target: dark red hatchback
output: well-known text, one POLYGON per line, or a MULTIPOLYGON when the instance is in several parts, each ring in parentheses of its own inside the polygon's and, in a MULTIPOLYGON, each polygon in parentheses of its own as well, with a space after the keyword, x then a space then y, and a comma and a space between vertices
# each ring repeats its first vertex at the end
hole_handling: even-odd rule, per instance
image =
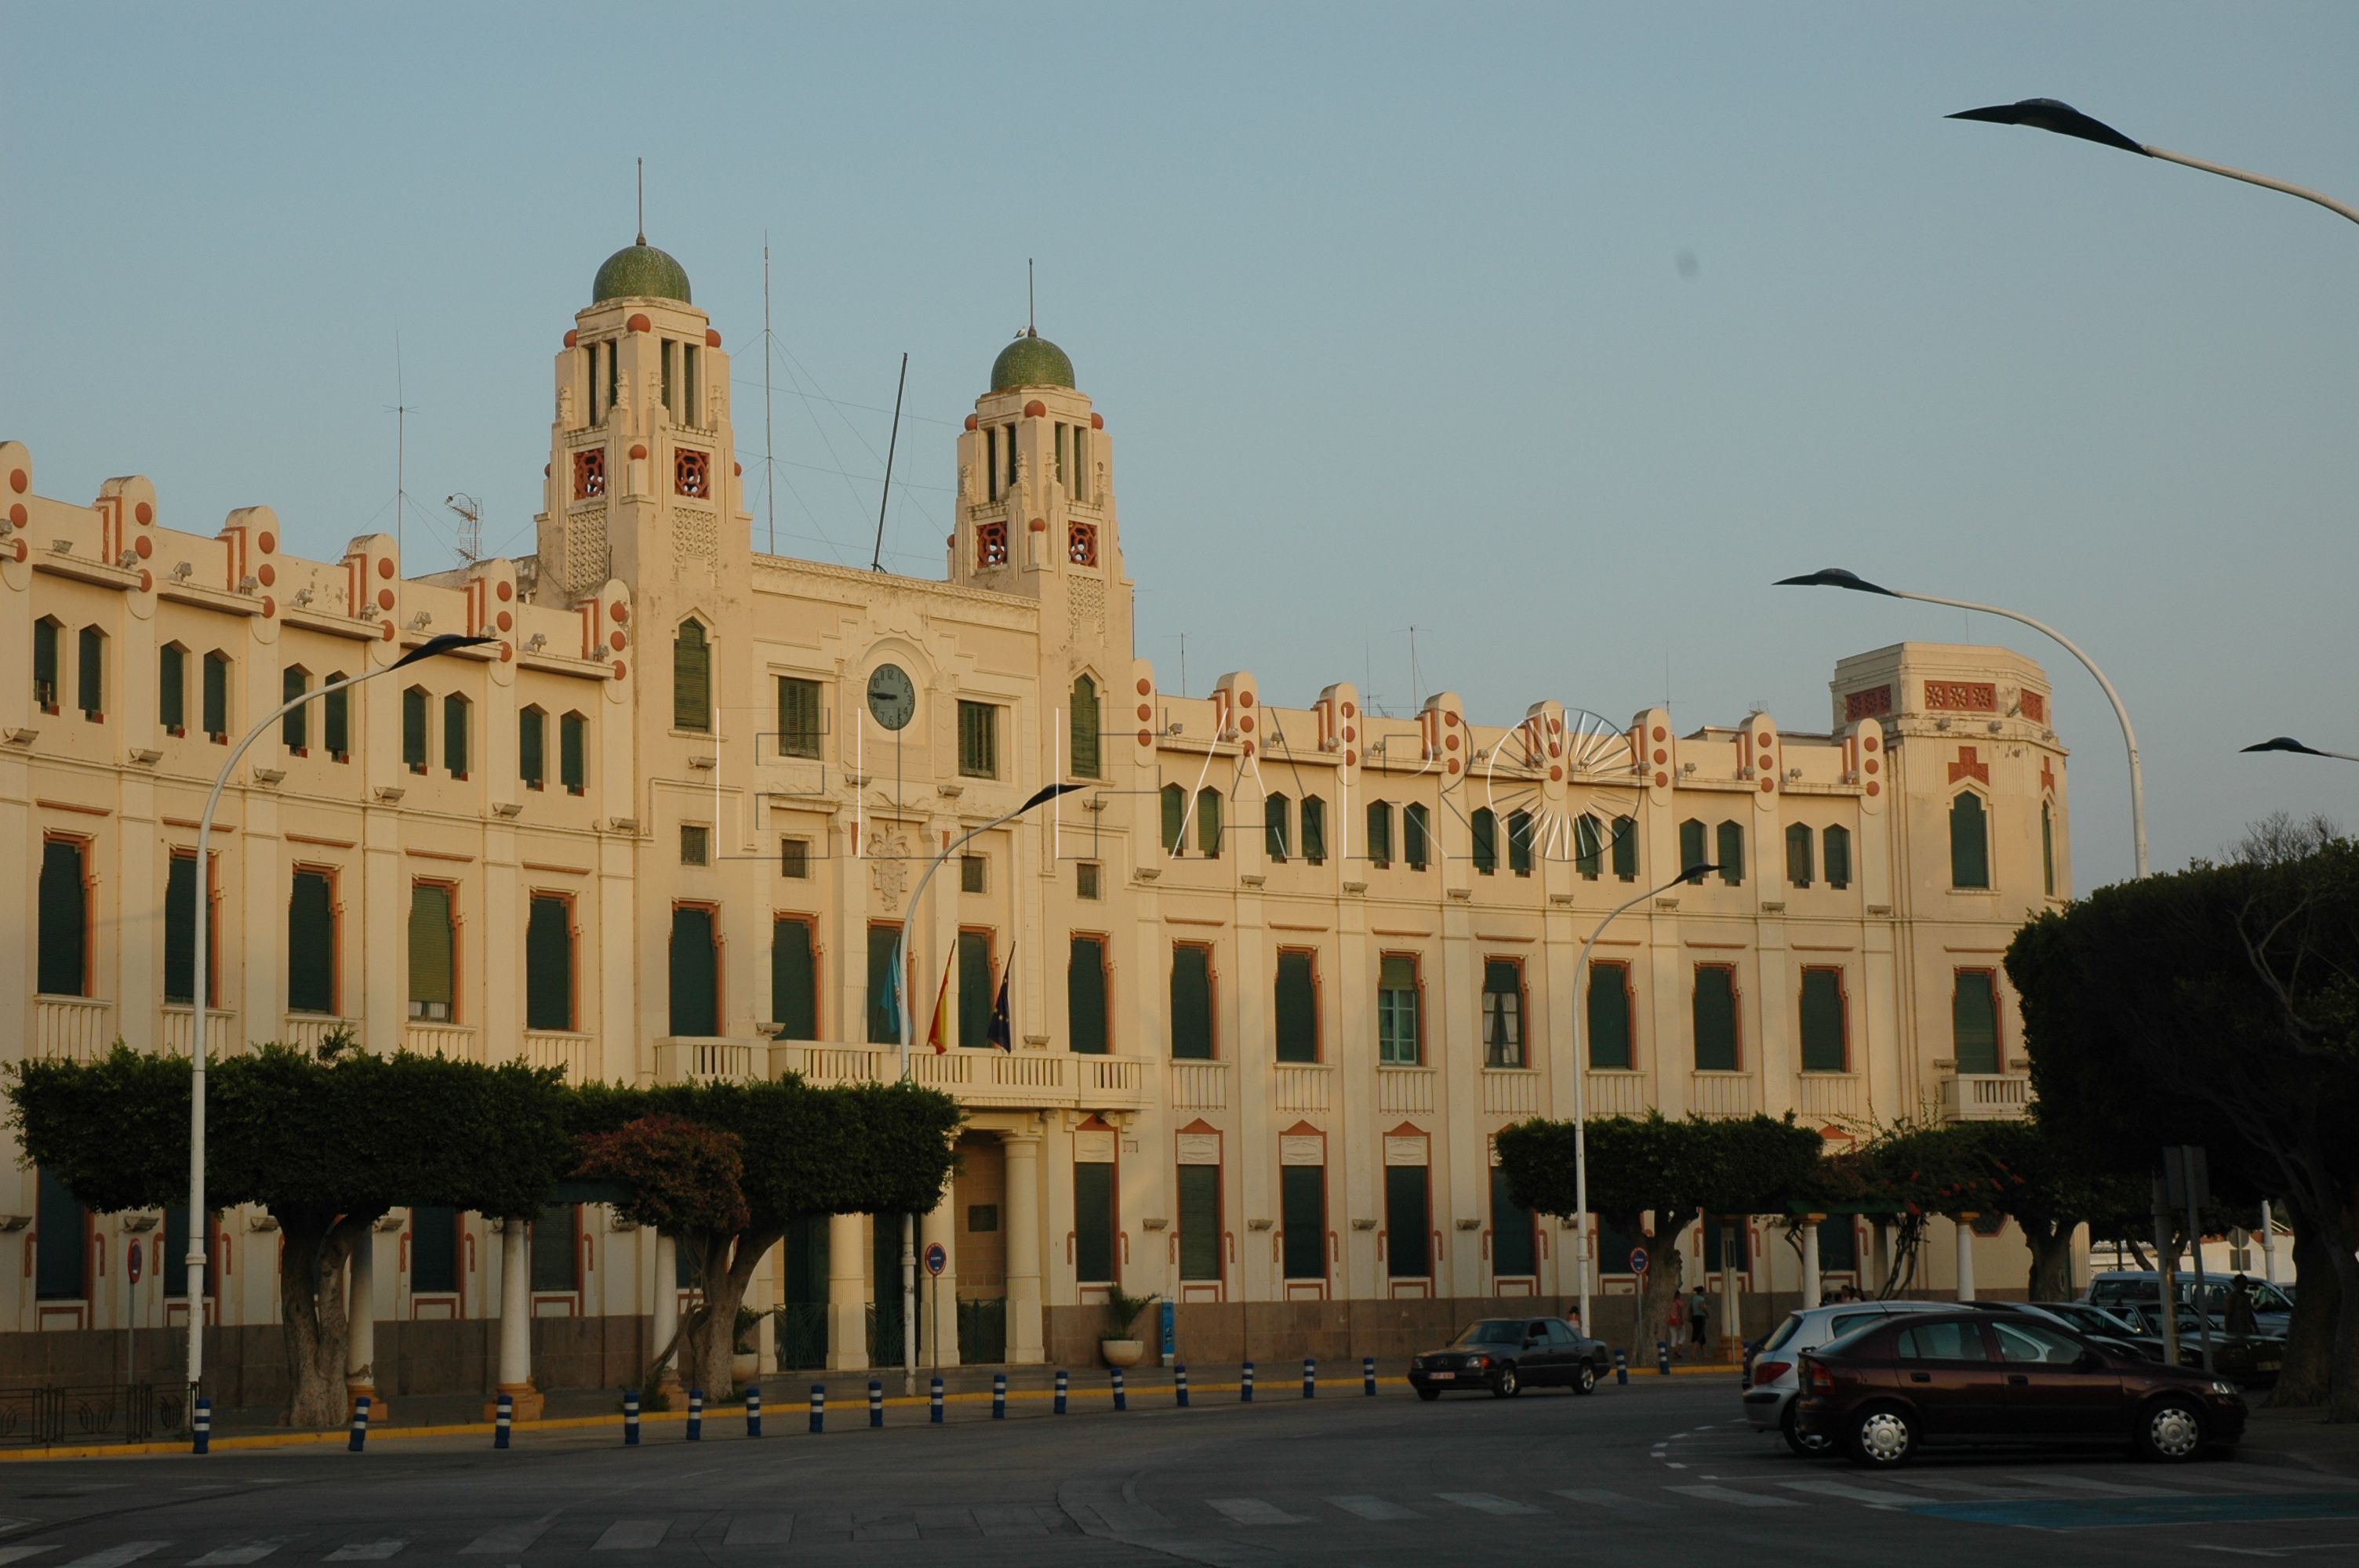
POLYGON ((2247 1410, 2234 1383, 2190 1368, 2174 1368, 2102 1349, 2060 1325, 2021 1315, 1982 1312, 1908 1314, 1802 1354, 1797 1424, 1803 1433, 1827 1437, 1861 1465, 1887 1468, 1907 1463, 1921 1445, 1956 1444, 2127 1444, 2145 1456, 2164 1462, 2192 1459, 2207 1446, 2234 1444, 2244 1433, 2247 1410))

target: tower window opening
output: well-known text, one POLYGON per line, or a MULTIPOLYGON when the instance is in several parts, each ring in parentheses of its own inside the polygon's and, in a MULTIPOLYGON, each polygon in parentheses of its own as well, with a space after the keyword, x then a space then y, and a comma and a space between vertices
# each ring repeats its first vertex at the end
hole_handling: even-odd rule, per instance
POLYGON ((710 458, 708 453, 688 449, 679 449, 675 451, 675 492, 683 496, 704 498, 710 495, 710 458))
POLYGON ((610 341, 603 345, 604 373, 604 410, 610 412, 619 395, 619 372, 617 345, 610 341))
POLYGON ((679 397, 679 417, 682 423, 692 427, 699 426, 699 346, 692 342, 682 345, 682 376, 679 397))
POLYGON ((1006 488, 1012 489, 1016 481, 1018 466, 1016 449, 1016 427, 1012 424, 1003 428, 1004 478, 1006 488))
POLYGON ((976 524, 977 568, 984 569, 1006 566, 1008 560, 1007 526, 1003 521, 976 524))
POLYGON ((676 391, 679 382, 676 366, 679 344, 669 339, 660 343, 660 392, 662 404, 677 423, 679 417, 676 391))
POLYGON ((984 465, 987 499, 995 502, 1001 495, 999 447, 1001 429, 996 425, 984 431, 984 465))
POLYGON ((604 495, 606 488, 605 453, 603 448, 577 451, 573 456, 572 497, 577 500, 593 499, 604 495))
POLYGON ((1089 480, 1088 428, 1083 426, 1074 426, 1071 438, 1073 476, 1069 487, 1069 492, 1073 500, 1088 503, 1093 500, 1089 480))
POLYGON ((1073 522, 1068 524, 1068 555, 1070 563, 1086 567, 1095 567, 1098 563, 1096 525, 1088 523, 1073 522))
POLYGON ((1071 449, 1072 426, 1059 421, 1055 427, 1055 478, 1071 494, 1070 459, 1071 449))

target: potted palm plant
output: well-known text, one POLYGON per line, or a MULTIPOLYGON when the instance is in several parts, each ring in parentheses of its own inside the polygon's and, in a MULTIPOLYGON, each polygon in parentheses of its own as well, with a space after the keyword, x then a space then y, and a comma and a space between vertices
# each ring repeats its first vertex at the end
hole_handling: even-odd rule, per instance
POLYGON ((1100 1354, 1108 1367, 1125 1368, 1136 1366, 1145 1358, 1147 1347, 1142 1340, 1131 1336, 1134 1325, 1142 1313, 1160 1298, 1153 1293, 1141 1296, 1126 1295, 1117 1286, 1110 1288, 1105 1303, 1104 1332, 1100 1340, 1100 1354))

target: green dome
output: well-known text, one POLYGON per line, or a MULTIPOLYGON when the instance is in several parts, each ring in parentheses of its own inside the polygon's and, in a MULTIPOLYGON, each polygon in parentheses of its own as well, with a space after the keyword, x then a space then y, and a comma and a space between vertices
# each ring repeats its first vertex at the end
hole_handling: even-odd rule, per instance
POLYGON ((685 304, 691 301, 690 280, 679 262, 663 251, 642 242, 614 253, 599 268, 593 283, 593 304, 628 296, 672 299, 685 304))
POLYGON ((995 392, 1019 387, 1043 385, 1072 388, 1075 383, 1071 360, 1052 342, 1028 331, 1007 345, 995 359, 991 373, 991 391, 995 392))

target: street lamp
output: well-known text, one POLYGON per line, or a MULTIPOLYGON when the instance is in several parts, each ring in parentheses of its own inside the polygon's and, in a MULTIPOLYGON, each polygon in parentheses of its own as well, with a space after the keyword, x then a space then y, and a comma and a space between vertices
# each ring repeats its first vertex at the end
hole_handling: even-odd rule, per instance
POLYGON ((190 1159, 188 1251, 186 1255, 189 1330, 187 1373, 192 1410, 201 1377, 204 1278, 208 1260, 205 1196, 205 1092, 209 968, 209 903, 201 885, 208 877, 210 836, 217 806, 236 763, 251 745, 284 716, 302 705, 433 656, 498 641, 490 636, 447 633, 432 637, 390 665, 306 691, 287 700, 247 731, 230 752, 213 783, 199 823, 195 855, 201 891, 194 901, 191 1057, 190 1159))
POLYGON ((1585 1080, 1587 1066, 1583 1054, 1582 1024, 1585 1012, 1585 998, 1581 980, 1594 946, 1608 925, 1626 911, 1681 883, 1701 883, 1702 877, 1718 870, 1716 865, 1705 863, 1687 867, 1672 881, 1632 897, 1605 915, 1586 941, 1578 957, 1572 979, 1571 1016, 1575 1129, 1578 1290, 1581 1334, 1590 1336, 1591 1260, 1585 1136, 1585 1080))
POLYGON ((2080 647, 2053 628, 2027 615, 2001 608, 1958 600, 1889 589, 1866 580, 1847 570, 1830 567, 1816 572, 1777 580, 1775 586, 1813 586, 1831 587, 1973 611, 2017 622, 2043 633, 2072 654, 2095 679, 2112 705, 2125 737, 2129 767, 2136 877, 2143 881, 2148 873, 2141 762, 2137 742, 2126 708, 2111 682, 2080 647))
POLYGON ((2288 752, 2309 756, 2355 762, 2359 762, 2359 755, 2340 752, 2313 748, 2289 736, 2278 736, 2265 741, 2241 748, 2242 752, 2288 752))
MULTIPOLYGON (((943 863, 974 839, 1057 797, 1085 787, 1081 784, 1055 783, 1042 787, 1014 809, 962 835, 934 856, 916 884, 898 931, 893 953, 891 980, 898 1004, 899 1079, 907 1082, 910 1078, 911 1012, 901 995, 909 923, 915 916, 929 881, 943 863)), ((903 1216, 901 1256, 905 1393, 914 1393, 917 1359, 915 1214, 903 1216)))
POLYGON ((1951 114, 1947 118, 2028 126, 2170 162, 2291 195, 2314 203, 2358 223, 2359 211, 2317 191, 2262 175, 2191 157, 2154 146, 2139 144, 2115 129, 2057 100, 2035 97, 2014 103, 1970 110, 1951 114))

